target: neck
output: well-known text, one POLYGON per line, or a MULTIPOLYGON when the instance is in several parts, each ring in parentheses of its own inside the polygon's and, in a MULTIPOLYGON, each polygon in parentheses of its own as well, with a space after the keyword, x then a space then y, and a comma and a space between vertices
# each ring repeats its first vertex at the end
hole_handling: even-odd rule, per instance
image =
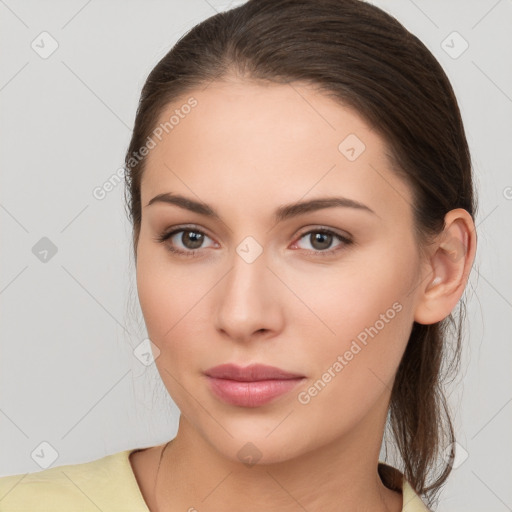
MULTIPOLYGON (((402 508, 402 495, 385 487, 378 473, 378 460, 382 438, 375 437, 375 422, 362 422, 346 435, 291 459, 280 462, 248 465, 226 458, 211 446, 182 415, 177 436, 165 448, 156 480, 155 493, 156 512, 172 512, 180 510, 237 512, 242 509, 249 511, 262 510, 269 512, 295 512, 301 508, 310 512, 321 510, 325 512, 354 512, 371 510, 377 512, 400 512, 402 508), (377 439, 379 443, 370 444, 372 439, 377 439)), ((382 421, 381 435, 385 425, 382 421)))

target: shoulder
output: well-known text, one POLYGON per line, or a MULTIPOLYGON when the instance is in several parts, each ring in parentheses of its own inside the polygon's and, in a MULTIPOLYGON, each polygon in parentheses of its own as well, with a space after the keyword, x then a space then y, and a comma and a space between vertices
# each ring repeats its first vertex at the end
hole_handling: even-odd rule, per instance
POLYGON ((0 477, 0 511, 5 512, 32 512, 43 511, 62 512, 72 510, 76 512, 85 512, 102 510, 104 512, 119 511, 148 512, 130 466, 129 455, 133 450, 124 450, 89 462, 52 467, 38 472, 29 473, 0 477))
POLYGON ((389 488, 402 494, 402 512, 431 512, 430 510, 416 492, 409 482, 399 470, 383 462, 379 461, 378 470, 380 476, 384 484, 389 488))
POLYGON ((406 479, 404 479, 402 491, 403 499, 403 505, 402 512, 432 512, 422 500, 410 484, 406 479))

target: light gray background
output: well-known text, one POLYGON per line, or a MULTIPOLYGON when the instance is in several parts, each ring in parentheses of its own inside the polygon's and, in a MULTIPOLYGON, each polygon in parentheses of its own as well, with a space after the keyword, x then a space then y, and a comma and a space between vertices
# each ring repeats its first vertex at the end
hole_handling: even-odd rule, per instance
MULTIPOLYGON (((59 454, 53 466, 93 460, 121 450, 160 443, 175 436, 179 412, 167 394, 154 366, 144 366, 132 351, 146 336, 136 295, 133 263, 130 256, 130 228, 124 212, 122 183, 99 201, 92 194, 122 166, 140 90, 149 71, 187 29, 227 6, 230 2, 195 1, 27 1, 0 0, 0 39, 3 51, 0 69, 1 133, 1 158, 0 219, 2 223, 0 294, 2 321, 0 371, 0 475, 42 470, 30 455, 46 440, 59 454), (30 45, 46 30, 60 45, 54 53, 44 60, 30 45), (57 247, 57 253, 42 263, 31 249, 45 236, 57 247)), ((372 2, 394 15, 429 47, 447 72, 458 97, 472 153, 479 196, 477 261, 467 291, 469 317, 461 374, 450 395, 462 455, 442 494, 440 511, 512 511, 512 415, 511 338, 512 296, 511 249, 512 183, 511 160, 512 132, 512 0, 381 0, 372 2), (470 45, 457 59, 449 55, 441 44, 461 49, 462 40, 445 39, 456 30, 470 45)))

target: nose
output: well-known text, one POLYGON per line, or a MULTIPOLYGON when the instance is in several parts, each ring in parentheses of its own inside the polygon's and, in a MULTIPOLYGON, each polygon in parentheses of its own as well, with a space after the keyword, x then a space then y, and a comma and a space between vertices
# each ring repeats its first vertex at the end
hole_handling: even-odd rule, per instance
POLYGON ((216 290, 215 324, 217 329, 225 336, 237 341, 247 341, 266 333, 268 337, 274 335, 282 328, 284 314, 283 307, 283 285, 269 266, 269 259, 266 252, 262 251, 257 257, 246 258, 244 252, 234 252, 231 262, 231 267, 216 290))

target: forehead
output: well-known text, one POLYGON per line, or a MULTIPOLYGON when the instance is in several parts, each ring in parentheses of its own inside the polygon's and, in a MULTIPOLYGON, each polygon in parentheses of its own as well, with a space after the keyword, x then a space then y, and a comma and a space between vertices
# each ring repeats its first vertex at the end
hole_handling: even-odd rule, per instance
POLYGON ((406 186, 390 169, 384 141, 354 110, 343 105, 307 84, 271 84, 260 82, 225 81, 215 82, 186 94, 166 107, 158 119, 161 140, 153 136, 155 146, 148 155, 142 185, 143 205, 156 194, 171 191, 193 193, 205 201, 215 193, 219 203, 239 199, 264 201, 270 194, 284 203, 298 200, 306 194, 312 195, 339 192, 358 200, 370 201, 397 207, 397 196, 407 203, 409 191, 406 186))

